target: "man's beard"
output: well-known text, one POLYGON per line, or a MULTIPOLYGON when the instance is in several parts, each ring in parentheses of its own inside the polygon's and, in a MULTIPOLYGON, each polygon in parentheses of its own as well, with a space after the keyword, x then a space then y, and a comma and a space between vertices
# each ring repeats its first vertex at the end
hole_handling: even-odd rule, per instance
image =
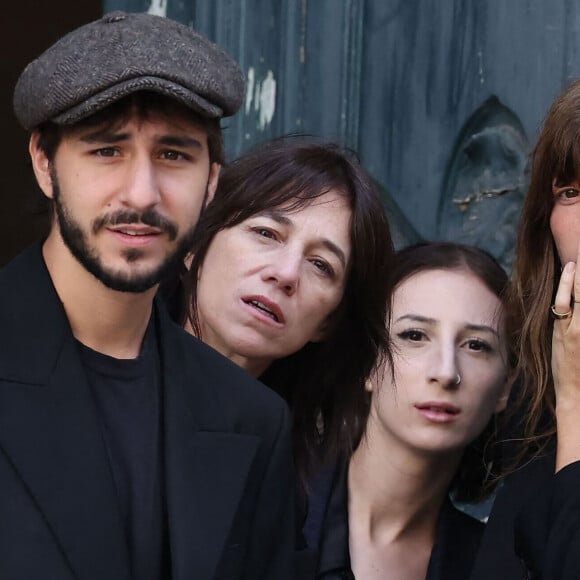
MULTIPOLYGON (((116 291, 134 293, 142 293, 159 283, 183 260, 191 245, 194 236, 195 222, 177 242, 175 249, 154 269, 144 272, 125 272, 108 268, 88 242, 87 234, 74 219, 62 199, 56 172, 51 171, 54 205, 62 239, 71 253, 81 265, 107 287, 116 291)), ((138 223, 157 228, 172 241, 177 240, 178 226, 152 209, 141 213, 130 210, 122 210, 114 213, 105 215, 95 220, 92 226, 92 233, 95 234, 106 226, 138 223)), ((124 251, 124 258, 128 264, 135 262, 144 254, 140 248, 129 248, 124 251)))

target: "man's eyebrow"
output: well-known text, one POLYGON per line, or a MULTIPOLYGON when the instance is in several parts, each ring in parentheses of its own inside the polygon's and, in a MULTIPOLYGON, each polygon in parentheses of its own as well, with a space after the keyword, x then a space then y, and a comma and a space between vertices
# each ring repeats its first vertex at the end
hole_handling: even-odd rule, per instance
MULTIPOLYGON (((323 246, 336 255, 345 270, 347 266, 346 254, 337 244, 326 238, 321 238, 320 242, 321 242, 323 246)), ((292 225, 292 220, 283 213, 274 209, 265 211, 261 215, 271 219, 282 225, 292 225)))
POLYGON ((185 136, 165 135, 158 138, 157 142, 162 145, 176 147, 181 148, 196 149, 203 150, 203 145, 199 139, 193 137, 185 136))
MULTIPOLYGON (((114 144, 128 140, 131 136, 129 132, 117 132, 113 130, 99 129, 94 131, 86 133, 80 137, 81 141, 88 144, 114 144)), ((157 143, 161 145, 180 148, 195 149, 203 150, 203 146, 200 140, 193 137, 170 135, 163 135, 156 139, 157 143)))
POLYGON ((128 132, 117 132, 105 129, 98 129, 94 131, 86 133, 80 136, 80 140, 85 143, 90 144, 108 143, 112 144, 124 141, 128 139, 130 135, 128 132))

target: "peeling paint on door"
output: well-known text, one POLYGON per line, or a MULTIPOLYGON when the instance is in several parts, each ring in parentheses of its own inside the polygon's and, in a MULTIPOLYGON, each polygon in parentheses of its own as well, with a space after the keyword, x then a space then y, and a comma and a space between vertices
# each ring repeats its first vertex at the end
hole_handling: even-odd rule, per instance
POLYGON ((167 17, 167 8, 168 0, 151 0, 151 3, 147 12, 147 13, 159 16, 167 17))
POLYGON ((273 71, 268 70, 264 79, 260 81, 256 81, 256 73, 254 67, 249 67, 247 74, 247 83, 245 105, 245 112, 248 116, 252 109, 252 103, 255 112, 258 114, 258 122, 257 126, 258 130, 263 131, 271 124, 275 113, 276 103, 276 82, 273 71))
POLYGON ((252 67, 250 67, 247 74, 246 98, 245 101, 245 112, 247 116, 250 113, 254 90, 255 76, 255 69, 252 67))
POLYGON ((273 73, 270 69, 266 76, 257 89, 255 107, 259 112, 258 128, 262 131, 271 123, 275 112, 276 102, 276 82, 273 73))

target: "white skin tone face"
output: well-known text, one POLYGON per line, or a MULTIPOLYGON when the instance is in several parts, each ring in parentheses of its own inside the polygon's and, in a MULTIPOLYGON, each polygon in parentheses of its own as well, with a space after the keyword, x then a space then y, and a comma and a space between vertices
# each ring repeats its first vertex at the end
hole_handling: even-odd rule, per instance
MULTIPOLYGON (((197 221, 206 193, 211 197, 215 189, 219 172, 219 164, 210 164, 206 132, 184 118, 167 119, 156 115, 144 120, 134 115, 123 125, 109 129, 101 127, 83 128, 65 135, 59 146, 52 166, 38 146, 38 134, 32 134, 30 151, 37 179, 46 196, 52 199, 59 189, 58 201, 69 225, 81 241, 81 251, 106 277, 129 284, 150 278, 176 250, 197 221), (154 216, 152 225, 141 219, 146 213, 154 216), (135 216, 134 220, 118 216, 135 216)), ((44 251, 48 262, 60 260, 60 255, 70 251, 62 242, 61 223, 56 219, 44 251)))
POLYGON ((460 456, 466 446, 481 433, 493 414, 504 409, 509 391, 507 376, 507 358, 500 299, 468 270, 426 270, 413 275, 402 281, 393 294, 391 332, 394 349, 394 383, 388 370, 380 387, 373 389, 371 411, 367 427, 367 437, 372 442, 378 437, 389 445, 401 446, 414 454, 460 456), (462 379, 457 383, 458 374, 462 379))
POLYGON ((578 246, 580 239, 580 186, 577 181, 565 186, 553 186, 554 204, 550 219, 550 226, 560 259, 563 265, 569 262, 576 261, 578 250, 578 246))
POLYGON ((328 318, 341 302, 346 282, 351 251, 350 232, 351 211, 347 200, 342 194, 330 191, 299 210, 289 211, 282 208, 275 208, 254 216, 231 228, 220 231, 212 241, 199 274, 197 298, 203 340, 255 376, 259 376, 273 361, 299 351, 307 342, 324 340, 328 318))

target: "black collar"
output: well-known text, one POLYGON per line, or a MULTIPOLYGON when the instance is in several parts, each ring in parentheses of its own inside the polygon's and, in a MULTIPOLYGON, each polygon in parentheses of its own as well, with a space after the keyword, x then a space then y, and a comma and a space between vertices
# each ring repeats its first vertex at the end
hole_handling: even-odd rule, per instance
MULTIPOLYGON (((467 515, 455 507, 447 496, 441 508, 437 522, 436 538, 429 562, 426 580, 464 580, 468 577, 475 558, 484 527, 482 523, 467 515)), ((336 468, 326 501, 324 522, 319 544, 318 573, 317 578, 327 580, 342 579, 346 580, 353 579, 350 560, 349 549, 347 464, 339 464, 336 468)), ((311 504, 320 505, 326 498, 312 497, 311 504)))

